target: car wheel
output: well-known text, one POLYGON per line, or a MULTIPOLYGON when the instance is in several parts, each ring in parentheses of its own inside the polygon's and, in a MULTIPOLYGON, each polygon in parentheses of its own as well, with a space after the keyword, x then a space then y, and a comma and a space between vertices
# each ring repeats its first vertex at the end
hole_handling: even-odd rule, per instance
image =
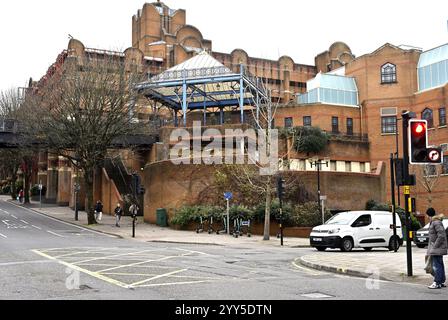
POLYGON ((392 237, 390 240, 389 245, 388 247, 389 251, 393 251, 397 250, 398 251, 400 247, 400 243, 399 239, 395 237, 396 238, 392 237))
POLYGON ((363 248, 364 250, 368 252, 372 251, 373 248, 369 247, 370 248, 363 248))
POLYGON ((417 247, 421 249, 422 249, 426 248, 426 245, 418 244, 417 243, 417 247))
POLYGON ((317 247, 316 249, 321 252, 325 251, 327 248, 325 247, 317 247))
POLYGON ((353 240, 350 238, 345 238, 342 240, 341 251, 346 252, 351 252, 353 248, 354 244, 353 245, 353 240))

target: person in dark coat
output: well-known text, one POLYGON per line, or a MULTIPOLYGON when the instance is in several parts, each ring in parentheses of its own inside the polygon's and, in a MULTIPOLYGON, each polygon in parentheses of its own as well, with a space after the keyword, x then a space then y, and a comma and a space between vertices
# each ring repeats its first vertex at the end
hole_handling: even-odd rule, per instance
POLYGON ((429 242, 427 254, 432 260, 432 266, 434 273, 434 283, 427 288, 432 289, 438 289, 446 287, 445 283, 446 279, 443 256, 448 255, 448 245, 447 236, 442 221, 444 218, 444 214, 437 215, 435 210, 431 208, 427 210, 427 214, 431 219, 429 230, 429 242))
POLYGON ((119 223, 120 223, 121 218, 123 214, 123 209, 122 209, 120 204, 118 202, 117 206, 114 211, 116 219, 116 227, 120 227, 119 223))
POLYGON ((101 201, 97 201, 95 208, 95 211, 96 221, 100 221, 102 220, 103 208, 103 203, 102 205, 101 201))

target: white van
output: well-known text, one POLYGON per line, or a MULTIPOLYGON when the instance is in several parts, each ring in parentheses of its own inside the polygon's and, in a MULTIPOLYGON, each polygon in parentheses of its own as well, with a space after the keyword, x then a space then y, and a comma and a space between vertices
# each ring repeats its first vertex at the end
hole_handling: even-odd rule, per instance
POLYGON ((398 249, 403 243, 401 224, 398 214, 396 214, 397 234, 395 239, 393 235, 393 214, 390 212, 376 211, 355 211, 340 213, 334 216, 323 225, 314 228, 310 235, 310 245, 320 251, 324 251, 328 248, 337 248, 344 252, 350 252, 354 248, 362 248, 369 252, 372 248, 383 247, 387 248, 392 251, 397 245, 398 249))

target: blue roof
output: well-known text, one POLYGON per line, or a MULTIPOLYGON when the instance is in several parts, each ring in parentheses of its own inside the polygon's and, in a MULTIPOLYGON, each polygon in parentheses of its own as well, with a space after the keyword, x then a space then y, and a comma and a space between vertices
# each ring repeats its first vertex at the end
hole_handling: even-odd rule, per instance
POLYGON ((418 68, 422 68, 448 59, 448 44, 446 44, 439 47, 430 50, 425 52, 420 55, 420 59, 418 64, 418 68))

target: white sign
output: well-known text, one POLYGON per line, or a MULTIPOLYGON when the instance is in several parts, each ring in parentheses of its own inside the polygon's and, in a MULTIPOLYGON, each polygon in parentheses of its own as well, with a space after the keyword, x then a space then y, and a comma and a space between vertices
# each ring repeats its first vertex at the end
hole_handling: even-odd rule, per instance
POLYGON ((439 151, 437 150, 433 150, 429 152, 429 156, 428 154, 430 160, 435 162, 439 160, 441 155, 439 151))

